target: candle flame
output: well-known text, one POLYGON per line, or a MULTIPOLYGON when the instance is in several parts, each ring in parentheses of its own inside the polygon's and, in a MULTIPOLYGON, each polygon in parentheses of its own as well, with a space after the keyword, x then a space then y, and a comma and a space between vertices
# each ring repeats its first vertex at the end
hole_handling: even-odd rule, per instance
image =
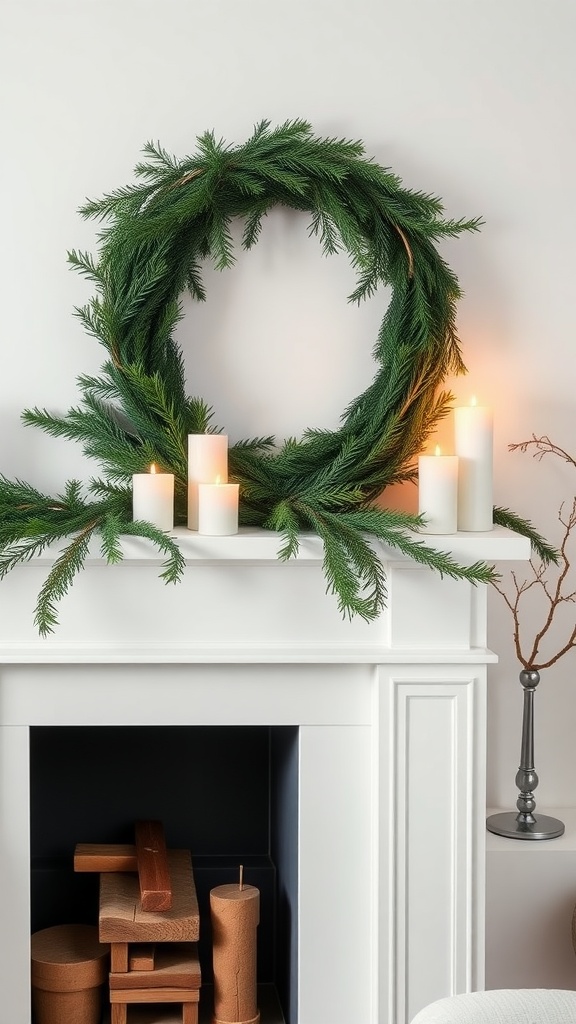
POLYGON ((215 481, 216 486, 221 484, 221 476, 219 475, 217 475, 215 481))
POLYGON ((436 445, 435 450, 435 454, 436 456, 440 456, 441 454, 441 447, 438 445, 436 445))
POLYGON ((150 466, 150 473, 152 474, 156 474, 157 471, 155 463, 152 463, 150 466))
POLYGON ((470 401, 470 406, 471 406, 475 407, 477 404, 477 399, 475 395, 472 395, 470 401))

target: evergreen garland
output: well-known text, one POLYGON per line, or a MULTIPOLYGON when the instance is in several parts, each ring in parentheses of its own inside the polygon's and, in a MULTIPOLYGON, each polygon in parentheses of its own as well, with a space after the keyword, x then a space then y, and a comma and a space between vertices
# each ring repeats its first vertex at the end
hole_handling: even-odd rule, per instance
MULTIPOLYGON (((23 412, 24 423, 80 443, 86 456, 100 464, 102 475, 83 488, 74 480, 54 499, 21 482, 0 478, 0 577, 62 538, 69 538, 41 589, 34 618, 41 636, 55 629, 57 604, 84 563, 92 535, 99 535, 102 554, 110 564, 122 559, 120 536, 130 534, 149 538, 166 556, 162 578, 175 583, 184 571, 184 560, 176 541, 147 522, 132 522, 132 474, 146 471, 152 462, 175 475, 175 524, 186 524, 187 434, 216 430, 210 409, 201 398, 187 396, 182 354, 172 334, 181 314, 179 298, 187 289, 198 302, 205 299, 201 265, 209 258, 222 271, 234 265, 231 219, 243 219, 242 245, 247 250, 257 242, 265 214, 277 204, 308 213, 325 255, 347 251, 358 278, 350 302, 368 299, 382 283, 392 286, 392 297, 373 348, 377 371, 370 387, 346 408, 337 431, 310 430, 277 446, 272 436, 239 441, 229 451, 230 476, 240 484, 240 523, 276 531, 281 535, 280 560, 296 555, 301 531, 314 531, 324 540, 326 588, 335 594, 342 614, 374 620, 386 602, 385 577, 375 538, 443 574, 477 583, 495 580, 494 568, 482 563, 461 567, 446 553, 429 548, 412 535, 424 524, 420 516, 378 508, 373 503, 388 485, 415 478, 415 460, 438 421, 448 412, 452 396, 442 386, 448 374, 465 371, 454 321, 460 290, 456 278, 434 247, 440 239, 478 229, 479 220, 446 220, 438 198, 403 188, 400 179, 365 156, 361 142, 315 137, 308 123, 297 119, 274 129, 264 120, 244 146, 230 147, 208 132, 199 138, 196 155, 178 161, 159 146, 148 143, 135 170, 137 181, 83 207, 81 214, 102 221, 99 256, 73 251, 69 263, 94 284, 96 295, 76 313, 85 328, 107 351, 99 376, 79 376, 80 404, 59 417, 37 407, 23 412)), ((495 521, 527 533, 542 554, 542 538, 508 510, 495 510, 495 521)))

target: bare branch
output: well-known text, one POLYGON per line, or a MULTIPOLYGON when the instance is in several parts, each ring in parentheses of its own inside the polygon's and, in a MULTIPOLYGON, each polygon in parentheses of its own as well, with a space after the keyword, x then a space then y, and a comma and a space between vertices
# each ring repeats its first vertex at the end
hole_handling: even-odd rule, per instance
POLYGON ((529 448, 537 449, 532 453, 533 457, 540 461, 546 454, 554 454, 566 462, 572 465, 576 468, 576 458, 571 455, 559 446, 552 442, 547 435, 537 436, 532 433, 532 438, 522 442, 508 445, 508 451, 516 451, 527 452, 529 448))
MULTIPOLYGON (((576 590, 565 591, 572 565, 569 553, 569 543, 573 532, 576 528, 576 495, 566 513, 564 501, 558 511, 558 520, 564 530, 559 550, 558 566, 551 566, 529 560, 532 577, 519 581, 515 571, 510 572, 514 596, 510 597, 502 585, 491 583, 502 597, 512 616, 515 651, 518 659, 525 669, 539 670, 550 667, 576 646, 576 624, 565 642, 548 659, 538 662, 541 645, 555 623, 557 610, 564 604, 576 601, 576 590), (520 635, 522 598, 533 588, 539 588, 547 603, 547 611, 540 626, 534 633, 531 645, 527 647, 520 635)), ((576 459, 545 435, 538 437, 533 434, 531 439, 508 446, 510 451, 518 450, 524 452, 531 450, 534 458, 541 460, 545 455, 552 454, 576 468, 576 459)))

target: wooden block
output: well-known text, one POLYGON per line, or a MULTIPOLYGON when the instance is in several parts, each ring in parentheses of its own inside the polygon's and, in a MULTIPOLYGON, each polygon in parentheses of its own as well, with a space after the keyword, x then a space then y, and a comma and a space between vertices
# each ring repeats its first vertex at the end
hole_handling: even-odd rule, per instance
POLYGON ((128 943, 112 943, 110 947, 111 955, 111 971, 118 973, 126 973, 128 970, 128 943))
POLYGON ((169 868, 172 881, 172 908, 165 912, 144 912, 141 907, 138 879, 129 873, 103 873, 100 877, 100 901, 99 928, 100 942, 196 942, 199 937, 199 915, 190 854, 188 850, 168 851, 169 868))
POLYGON ((163 825, 157 821, 137 821, 135 827, 135 841, 142 910, 148 912, 169 911, 172 904, 172 890, 163 825))
POLYGON ((100 943, 96 926, 78 924, 53 926, 36 932, 31 936, 31 980, 33 985, 45 991, 62 993, 75 992, 100 986, 105 980, 108 970, 108 946, 100 943))
POLYGON ((155 946, 152 944, 137 944, 130 947, 129 962, 129 971, 149 972, 154 971, 155 963, 155 946))
POLYGON ((134 845, 126 844, 76 844, 74 858, 74 871, 79 872, 102 872, 137 871, 136 849, 134 845))
POLYGON ((111 1024, 127 1024, 127 1008, 126 1004, 116 1004, 111 1006, 111 1024))
POLYGON ((198 1004, 189 1002, 183 1004, 182 1024, 198 1024, 198 1004))
POLYGON ((111 972, 109 978, 110 989, 120 989, 152 987, 191 989, 199 988, 201 984, 201 973, 196 943, 183 943, 179 944, 164 944, 157 946, 154 971, 131 971, 127 974, 111 972))
POLYGON ((242 884, 241 877, 237 883, 228 883, 212 888, 210 892, 213 973, 214 979, 214 1021, 240 1021, 246 1024, 254 1024, 258 1015, 257 998, 257 928, 259 921, 260 892, 257 887, 242 884))
POLYGON ((177 988, 143 988, 141 989, 118 989, 110 990, 110 1005, 138 1003, 148 1004, 159 1003, 184 1003, 188 1002, 199 1003, 199 990, 185 990, 177 988))

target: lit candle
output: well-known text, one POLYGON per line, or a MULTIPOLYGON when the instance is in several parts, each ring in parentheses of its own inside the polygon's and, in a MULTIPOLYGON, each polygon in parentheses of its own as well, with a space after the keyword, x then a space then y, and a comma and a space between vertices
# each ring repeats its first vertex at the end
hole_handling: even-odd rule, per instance
POLYGON ((239 484, 222 483, 217 479, 214 484, 198 483, 198 532, 205 535, 224 536, 238 533, 239 484))
POLYGON ((188 530, 198 530, 198 484, 203 483, 213 483, 217 478, 225 484, 228 479, 228 438, 225 434, 188 434, 188 530))
POLYGON ((260 1017, 257 1005, 257 964, 256 937, 259 920, 259 907, 260 893, 256 887, 242 884, 242 879, 239 883, 225 884, 212 889, 210 893, 214 986, 214 1010, 213 1021, 229 1024, 258 1024, 260 1017))
POLYGON ((493 530, 493 416, 491 408, 477 405, 473 397, 469 406, 455 408, 454 413, 455 439, 455 451, 459 458, 458 511, 458 531, 484 532, 493 530))
POLYGON ((157 473, 155 465, 151 464, 149 473, 133 474, 133 520, 146 520, 164 531, 172 530, 174 525, 174 475, 169 473, 157 473))
POLYGON ((421 455, 418 460, 419 470, 419 513, 427 519, 422 531, 432 534, 451 534, 457 531, 458 465, 458 457, 442 455, 440 448, 436 446, 435 455, 421 455))

